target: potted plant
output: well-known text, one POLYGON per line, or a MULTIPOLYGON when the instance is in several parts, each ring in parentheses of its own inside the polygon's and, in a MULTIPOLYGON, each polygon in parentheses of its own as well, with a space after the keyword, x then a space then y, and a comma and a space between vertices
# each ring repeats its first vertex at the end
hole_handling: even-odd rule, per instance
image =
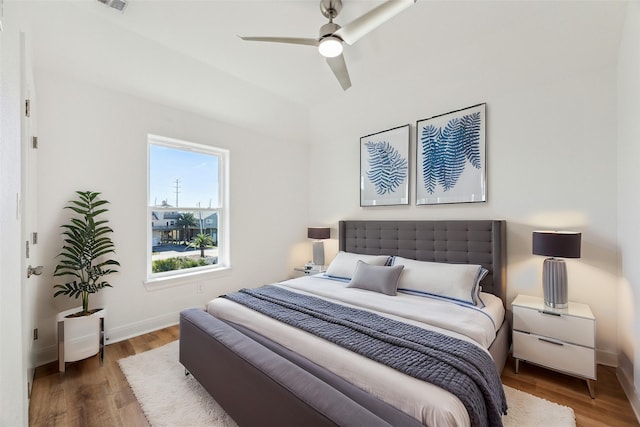
POLYGON ((104 206, 110 202, 99 198, 100 192, 76 191, 77 197, 64 208, 74 212, 68 223, 63 225, 64 244, 58 256, 61 259, 55 269, 54 276, 70 278, 66 283, 53 285, 56 290, 54 297, 64 295, 82 299, 82 306, 58 314, 59 371, 64 371, 64 363, 79 360, 100 352, 102 361, 104 332, 103 322, 105 313, 104 309, 89 310, 89 296, 106 287, 112 287, 103 277, 118 271, 114 268, 121 265, 108 256, 116 251, 109 234, 114 231, 108 226, 108 220, 97 218, 109 210, 104 206))

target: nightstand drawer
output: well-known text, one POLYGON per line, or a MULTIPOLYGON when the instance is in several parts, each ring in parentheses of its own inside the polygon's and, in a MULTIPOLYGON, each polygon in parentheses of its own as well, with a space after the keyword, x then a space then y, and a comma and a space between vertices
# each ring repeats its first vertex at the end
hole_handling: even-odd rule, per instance
POLYGON ((514 331, 518 331, 527 332, 591 348, 595 347, 595 321, 591 319, 555 313, 548 313, 541 310, 520 307, 515 305, 512 307, 513 315, 513 327, 514 331))
POLYGON ((524 360, 560 371, 590 379, 596 379, 595 364, 595 349, 565 343, 541 336, 514 331, 513 336, 514 357, 518 359, 524 360))

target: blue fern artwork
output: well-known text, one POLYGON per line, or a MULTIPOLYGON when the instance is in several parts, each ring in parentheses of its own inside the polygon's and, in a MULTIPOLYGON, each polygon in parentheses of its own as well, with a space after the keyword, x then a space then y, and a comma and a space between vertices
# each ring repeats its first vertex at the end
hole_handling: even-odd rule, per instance
POLYGON ((480 111, 451 119, 443 127, 437 127, 433 125, 427 125, 423 127, 420 137, 420 143, 422 158, 422 176, 425 190, 430 194, 434 193, 438 184, 446 192, 454 188, 468 163, 474 168, 481 169, 480 139, 481 121, 480 111))
POLYGON ((379 195, 391 194, 407 179, 408 173, 408 163, 407 158, 403 157, 389 142, 383 141, 379 142, 367 142, 365 145, 368 153, 369 169, 365 174, 374 186, 376 193, 379 195))

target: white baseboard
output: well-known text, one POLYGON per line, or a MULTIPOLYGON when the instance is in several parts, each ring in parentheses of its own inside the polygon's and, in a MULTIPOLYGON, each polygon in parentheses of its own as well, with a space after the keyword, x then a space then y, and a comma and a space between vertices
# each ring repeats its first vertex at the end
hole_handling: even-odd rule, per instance
POLYGON ((36 367, 44 365, 58 360, 57 351, 57 345, 50 345, 52 346, 41 347, 36 349, 33 354, 34 362, 36 367))
POLYGON ((616 375, 622 387, 630 402, 632 408, 635 414, 637 420, 640 422, 640 399, 634 385, 633 377, 628 375, 626 371, 620 367, 616 370, 616 375))
POLYGON ((613 367, 618 367, 618 354, 612 352, 596 349, 596 358, 597 364, 613 367))
POLYGON ((144 320, 119 327, 108 329, 106 332, 106 344, 114 343, 167 327, 175 325, 179 323, 179 312, 174 312, 150 318, 144 320))
MULTIPOLYGON (((166 327, 175 325, 179 323, 179 312, 175 312, 161 315, 126 325, 106 330, 105 344, 107 345, 128 339, 140 335, 158 330, 166 327)), ((34 351, 34 355, 35 366, 41 366, 58 360, 57 349, 57 344, 52 345, 40 348, 34 351)))

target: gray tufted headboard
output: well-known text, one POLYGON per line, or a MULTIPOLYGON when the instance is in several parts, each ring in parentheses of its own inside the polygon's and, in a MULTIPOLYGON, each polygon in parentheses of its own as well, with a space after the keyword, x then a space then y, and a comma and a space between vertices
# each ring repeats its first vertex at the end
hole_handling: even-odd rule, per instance
POLYGON ((441 221, 409 220, 389 221, 348 220, 339 222, 339 250, 348 252, 375 255, 395 255, 422 261, 479 264, 490 271, 481 283, 483 291, 496 295, 505 302, 506 294, 506 222, 502 220, 463 220, 441 221))

